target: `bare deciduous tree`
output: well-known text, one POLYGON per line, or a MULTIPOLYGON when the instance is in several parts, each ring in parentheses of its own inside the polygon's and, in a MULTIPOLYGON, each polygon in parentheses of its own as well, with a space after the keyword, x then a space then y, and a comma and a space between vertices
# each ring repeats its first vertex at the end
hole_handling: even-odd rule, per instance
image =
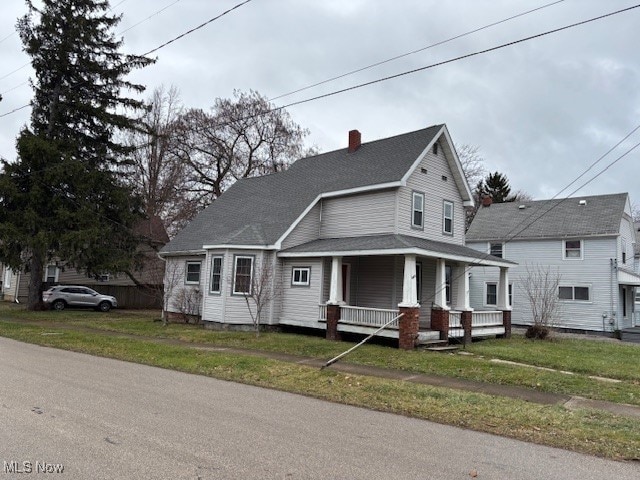
POLYGON ((526 276, 521 279, 521 287, 525 294, 530 306, 533 324, 530 328, 530 332, 533 336, 543 338, 548 335, 550 327, 556 326, 560 315, 559 288, 561 277, 558 270, 554 271, 548 266, 529 264, 525 266, 526 270, 526 276))
POLYGON ((189 166, 187 177, 187 192, 192 202, 201 207, 211 203, 238 179, 272 173, 284 170, 297 159, 314 151, 304 149, 304 138, 310 133, 294 122, 285 110, 278 110, 255 90, 248 93, 234 91, 234 99, 216 99, 211 114, 199 109, 191 109, 182 116, 178 130, 176 154, 189 166))
POLYGON ((264 256, 260 265, 256 265, 249 281, 249 288, 244 287, 244 289, 249 291, 243 294, 255 329, 256 337, 259 336, 261 322, 264 309, 279 297, 282 292, 282 285, 275 275, 274 269, 270 259, 264 256))
POLYGON ((484 177, 486 171, 484 165, 484 158, 480 152, 480 148, 477 146, 466 144, 454 145, 459 158, 463 170, 468 183, 472 188, 480 182, 484 177))
POLYGON ((172 301, 172 305, 181 313, 185 323, 189 323, 190 320, 193 320, 195 324, 199 323, 201 315, 202 293, 198 288, 182 287, 184 288, 179 289, 172 301))
POLYGON ((162 297, 162 313, 161 315, 163 326, 165 326, 169 323, 168 312, 171 299, 175 290, 182 280, 181 265, 174 260, 168 259, 165 263, 163 281, 160 285, 162 291, 158 292, 162 297))
POLYGON ((128 182, 143 200, 145 214, 150 218, 157 216, 161 218, 171 237, 192 218, 195 213, 187 195, 183 194, 186 188, 186 170, 184 162, 176 154, 176 128, 183 112, 177 88, 172 86, 168 89, 163 86, 155 89, 150 99, 146 102, 147 110, 142 119, 142 129, 125 135, 125 143, 135 148, 128 164, 123 166, 128 182))

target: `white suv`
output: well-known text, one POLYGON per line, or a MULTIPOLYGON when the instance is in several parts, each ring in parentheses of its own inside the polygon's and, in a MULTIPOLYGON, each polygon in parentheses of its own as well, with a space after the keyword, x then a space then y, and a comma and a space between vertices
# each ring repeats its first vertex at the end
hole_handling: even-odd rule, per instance
POLYGON ((78 307, 93 308, 107 313, 111 308, 117 307, 117 301, 115 297, 101 294, 87 287, 81 286, 54 286, 43 292, 43 302, 55 310, 61 311, 68 307, 78 307))

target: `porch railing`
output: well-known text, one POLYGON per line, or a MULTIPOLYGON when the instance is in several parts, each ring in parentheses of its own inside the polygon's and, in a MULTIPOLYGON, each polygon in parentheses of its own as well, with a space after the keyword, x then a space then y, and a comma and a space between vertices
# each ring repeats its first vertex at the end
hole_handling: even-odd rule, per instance
POLYGON ((462 328, 461 319, 461 312, 459 311, 449 311, 449 328, 451 329, 458 328, 462 328))
POLYGON ((472 328, 503 326, 503 311, 474 311, 472 315, 472 328))
MULTIPOLYGON (((364 307, 346 306, 341 306, 340 315, 340 322, 343 323, 372 327, 380 327, 388 323, 399 315, 399 311, 390 309, 381 309, 364 307)), ((399 328, 398 323, 398 318, 386 328, 396 329, 399 328)))
MULTIPOLYGON (((399 315, 399 311, 391 309, 383 309, 342 305, 340 308, 340 323, 345 323, 362 326, 378 328, 388 323, 399 315)), ((319 320, 326 321, 327 317, 327 304, 319 304, 319 320)), ((395 329, 399 329, 397 319, 386 328, 395 329)))

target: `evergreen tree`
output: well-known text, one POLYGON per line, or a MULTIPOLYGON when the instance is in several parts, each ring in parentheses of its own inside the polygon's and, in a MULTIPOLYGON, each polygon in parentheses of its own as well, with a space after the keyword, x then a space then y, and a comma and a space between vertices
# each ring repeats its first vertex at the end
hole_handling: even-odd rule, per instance
POLYGON ((130 267, 137 242, 131 228, 140 217, 139 203, 115 172, 131 149, 115 142, 114 133, 137 127, 130 115, 144 105, 140 101, 124 96, 123 90, 143 91, 145 87, 127 82, 124 78, 131 70, 148 65, 152 60, 138 56, 118 53, 122 43, 111 33, 122 17, 108 15, 108 0, 43 0, 36 6, 27 0, 28 13, 18 21, 17 27, 26 53, 30 56, 35 75, 30 125, 23 128, 17 139, 18 162, 5 164, 0 179, 0 260, 14 269, 23 269, 30 272, 28 308, 35 309, 41 306, 43 271, 48 262, 63 260, 66 267, 78 268, 90 275, 122 271, 130 267))
POLYGON ((478 183, 476 190, 478 193, 479 199, 487 195, 492 197, 494 203, 511 202, 515 200, 515 197, 510 197, 509 195, 511 191, 507 177, 499 172, 492 173, 489 173, 485 179, 478 183))

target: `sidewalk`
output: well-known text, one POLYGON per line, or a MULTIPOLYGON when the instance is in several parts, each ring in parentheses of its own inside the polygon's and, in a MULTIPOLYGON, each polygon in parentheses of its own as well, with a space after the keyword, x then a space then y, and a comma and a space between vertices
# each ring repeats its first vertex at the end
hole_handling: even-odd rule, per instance
MULTIPOLYGON (((487 383, 450 377, 407 372, 399 370, 370 366, 351 364, 346 360, 332 364, 328 369, 340 372, 409 382, 421 384, 507 397, 545 405, 561 405, 568 409, 588 408, 606 411, 614 414, 640 418, 640 406, 631 405, 586 399, 581 397, 538 391, 522 387, 487 383)), ((116 337, 136 339, 162 344, 185 347, 212 352, 221 352, 265 358, 319 368, 323 367, 328 359, 323 359, 280 353, 228 347, 222 347, 201 343, 188 342, 177 339, 152 337, 114 332, 85 327, 81 329, 90 333, 116 337)), ((63 324, 56 324, 55 328, 70 328, 63 324)), ((24 322, 36 324, 42 326, 41 322, 24 322)), ((52 327, 51 322, 44 325, 52 327)), ((72 329, 78 330, 77 326, 72 329)))

